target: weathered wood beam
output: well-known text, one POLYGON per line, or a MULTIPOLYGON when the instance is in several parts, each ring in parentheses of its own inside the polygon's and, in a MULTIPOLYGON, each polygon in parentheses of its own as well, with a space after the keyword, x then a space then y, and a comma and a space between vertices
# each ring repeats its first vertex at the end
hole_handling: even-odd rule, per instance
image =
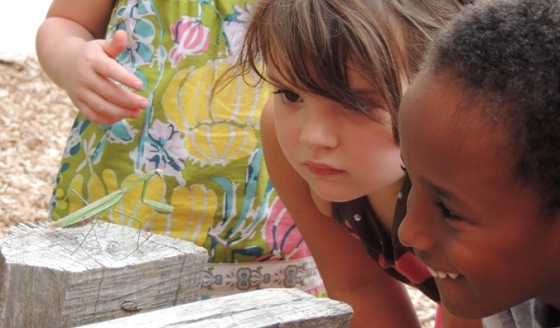
POLYGON ((353 313, 351 307, 344 303, 325 298, 317 298, 297 289, 279 289, 265 289, 212 299, 163 309, 84 326, 81 328, 123 328, 127 327, 144 328, 170 328, 174 327, 189 328, 229 328, 233 327, 246 328, 265 328, 280 327, 287 328, 291 327, 306 328, 318 327, 323 328, 340 328, 349 327, 353 313))
POLYGON ((126 316, 136 312, 159 309, 198 300, 202 274, 202 266, 207 260, 207 251, 187 241, 151 234, 131 228, 104 222, 98 222, 80 227, 51 230, 44 224, 20 224, 11 228, 0 246, 0 327, 71 327, 126 316))

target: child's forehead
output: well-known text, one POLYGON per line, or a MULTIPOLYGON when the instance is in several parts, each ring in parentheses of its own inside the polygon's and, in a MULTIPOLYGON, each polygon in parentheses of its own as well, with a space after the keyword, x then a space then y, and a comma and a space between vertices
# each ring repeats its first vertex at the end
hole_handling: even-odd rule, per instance
POLYGON ((486 117, 481 115, 483 104, 474 103, 470 106, 465 106, 463 88, 440 76, 420 74, 404 97, 399 116, 399 127, 402 157, 411 176, 420 177, 427 185, 440 187, 431 189, 441 196, 442 193, 433 190, 448 190, 447 194, 453 194, 458 201, 454 201, 454 205, 463 204, 462 209, 469 208, 474 213, 482 213, 479 205, 483 202, 477 198, 480 193, 479 185, 493 186, 496 196, 500 194, 498 187, 504 189, 519 185, 512 173, 514 152, 508 141, 508 136, 503 129, 495 129, 486 117))
POLYGON ((302 82, 298 77, 298 70, 301 74, 304 70, 306 78, 312 81, 317 81, 318 71, 320 68, 317 63, 317 59, 302 54, 296 58, 286 52, 282 54, 278 49, 265 56, 264 60, 267 73, 283 79, 285 83, 289 82, 298 84, 302 82))
MULTIPOLYGON (((267 61, 265 68, 267 78, 272 84, 279 85, 294 87, 302 84, 294 73, 293 67, 289 64, 285 62, 277 61, 267 61)), ((312 81, 313 79, 311 76, 310 78, 312 81)))
MULTIPOLYGON (((318 67, 312 61, 308 61, 305 66, 306 68, 305 81, 302 81, 295 72, 293 66, 286 62, 274 61, 269 61, 266 65, 266 71, 267 77, 272 84, 277 84, 296 88, 306 90, 309 84, 313 84, 319 86, 324 86, 325 90, 329 87, 330 81, 322 79, 320 74, 318 74, 318 67)), ((377 86, 378 81, 374 81, 371 77, 366 74, 361 65, 357 64, 350 60, 346 66, 346 78, 343 84, 347 85, 348 89, 356 93, 380 93, 379 89, 377 86)), ((335 81, 339 83, 342 81, 335 81)))
POLYGON ((484 142, 488 143, 504 133, 499 133, 485 111, 485 102, 472 99, 472 91, 454 75, 448 72, 435 72, 428 69, 420 72, 408 89, 403 98, 400 109, 399 120, 402 134, 410 131, 421 133, 422 129, 418 130, 419 125, 431 129, 432 133, 437 134, 436 140, 446 140, 452 135, 458 138, 456 142, 484 139, 481 135, 473 135, 474 131, 478 133, 490 133, 484 142))
POLYGON ((399 130, 401 137, 401 147, 406 161, 409 154, 419 155, 419 149, 424 149, 425 153, 422 157, 433 156, 435 163, 442 163, 437 157, 447 157, 458 161, 451 161, 459 170, 468 166, 474 171, 486 171, 489 163, 493 163, 502 168, 509 178, 513 178, 513 167, 511 163, 515 162, 516 152, 511 145, 510 134, 506 127, 498 124, 487 111, 487 102, 480 100, 473 100, 472 90, 463 83, 459 82, 453 74, 428 72, 423 71, 416 78, 403 98, 399 114, 399 130))

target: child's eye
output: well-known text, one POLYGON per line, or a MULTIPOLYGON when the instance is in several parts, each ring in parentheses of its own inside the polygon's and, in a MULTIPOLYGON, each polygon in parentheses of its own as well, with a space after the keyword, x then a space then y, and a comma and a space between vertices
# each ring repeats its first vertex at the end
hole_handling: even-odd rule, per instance
POLYGON ((292 103, 299 103, 303 101, 299 94, 293 92, 285 89, 280 89, 272 93, 276 94, 281 95, 282 99, 287 102, 292 103))
POLYGON ((439 210, 443 217, 449 220, 462 220, 462 218, 452 213, 444 203, 440 201, 436 201, 438 202, 435 202, 435 205, 439 210))

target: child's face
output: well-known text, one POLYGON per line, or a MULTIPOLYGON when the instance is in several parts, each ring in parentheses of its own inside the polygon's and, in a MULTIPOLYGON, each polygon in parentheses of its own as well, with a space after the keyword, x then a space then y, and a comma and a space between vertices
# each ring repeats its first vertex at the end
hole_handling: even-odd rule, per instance
POLYGON ((401 169, 400 151, 394 140, 392 133, 391 117, 385 109, 386 105, 373 88, 354 72, 350 72, 349 81, 352 89, 376 103, 382 103, 377 106, 372 105, 371 114, 374 120, 359 112, 346 108, 341 104, 327 98, 303 92, 284 80, 279 72, 274 67, 268 67, 268 77, 274 85, 275 93, 271 98, 268 105, 273 106, 277 136, 285 156, 296 171, 303 177, 318 196, 327 201, 346 201, 372 193, 379 189, 394 183, 404 175, 401 169))
POLYGON ((500 130, 491 124, 480 108, 463 101, 463 105, 475 106, 457 113, 459 101, 467 99, 456 82, 443 75, 436 76, 424 73, 409 87, 400 107, 399 120, 402 156, 413 185, 408 201, 408 211, 398 233, 403 244, 414 248, 414 252, 433 272, 444 306, 452 313, 461 317, 481 317, 496 313, 528 299, 537 298, 556 307, 560 307, 560 216, 549 222, 538 215, 539 205, 536 191, 512 178, 512 151, 500 130))

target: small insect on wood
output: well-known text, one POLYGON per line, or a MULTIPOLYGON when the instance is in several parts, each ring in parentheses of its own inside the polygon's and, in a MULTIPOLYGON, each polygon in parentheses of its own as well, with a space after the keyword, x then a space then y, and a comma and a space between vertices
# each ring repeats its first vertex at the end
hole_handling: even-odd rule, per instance
POLYGON ((93 202, 58 220, 49 223, 48 225, 50 229, 62 228, 77 224, 96 216, 115 205, 122 199, 124 195, 137 185, 143 182, 143 186, 141 196, 141 202, 160 213, 172 213, 174 209, 172 205, 144 198, 151 178, 155 175, 163 179, 163 173, 159 168, 146 173, 125 186, 93 202))

